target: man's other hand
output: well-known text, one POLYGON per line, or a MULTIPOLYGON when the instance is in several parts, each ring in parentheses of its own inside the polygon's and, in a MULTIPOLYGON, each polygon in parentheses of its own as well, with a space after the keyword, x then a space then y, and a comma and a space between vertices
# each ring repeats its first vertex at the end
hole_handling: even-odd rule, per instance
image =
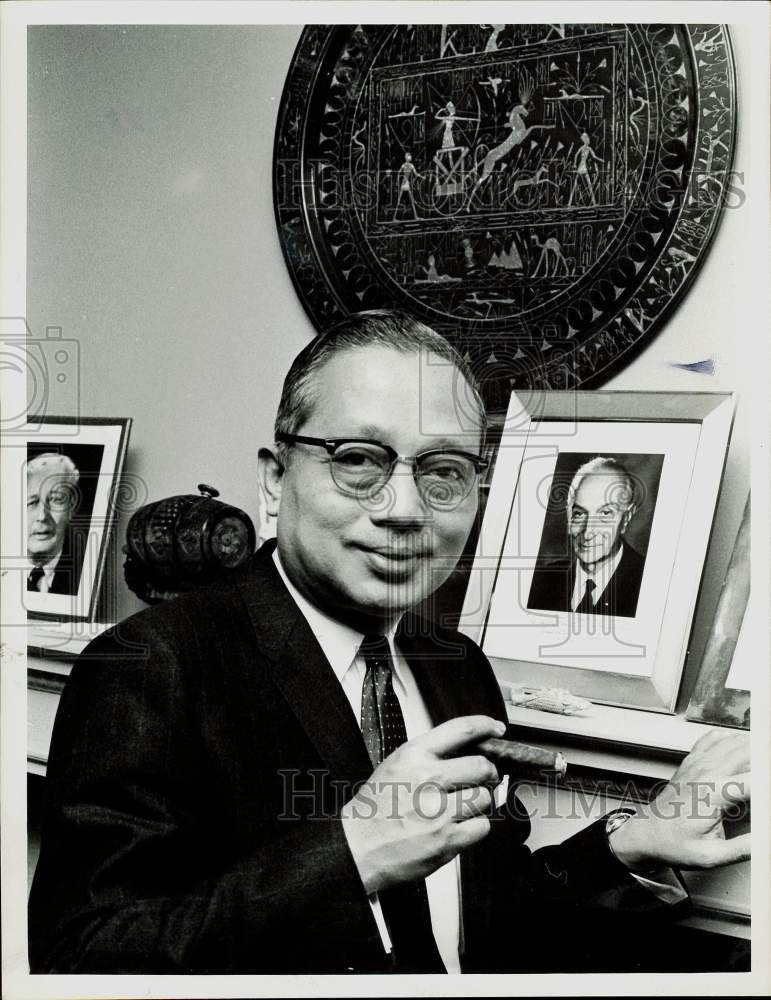
POLYGON ((366 891, 371 894, 391 885, 424 877, 450 860, 461 850, 485 837, 489 831, 494 788, 500 780, 496 767, 483 755, 457 756, 464 747, 492 736, 503 736, 506 726, 501 722, 482 715, 455 718, 402 745, 377 767, 369 780, 343 808, 341 816, 346 837, 366 891))
POLYGON ((750 833, 725 839, 724 817, 737 817, 748 814, 750 795, 750 749, 748 733, 715 730, 707 733, 699 739, 666 786, 650 805, 638 808, 638 814, 618 828, 611 836, 612 850, 630 870, 641 872, 663 865, 692 869, 711 868, 748 859, 750 855, 750 833))

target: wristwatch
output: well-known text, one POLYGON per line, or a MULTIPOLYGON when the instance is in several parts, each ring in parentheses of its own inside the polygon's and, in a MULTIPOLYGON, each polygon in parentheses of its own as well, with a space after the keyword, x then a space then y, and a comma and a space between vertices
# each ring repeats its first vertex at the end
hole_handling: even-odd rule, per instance
POLYGON ((609 848, 614 857, 621 863, 613 849, 611 838, 611 834, 613 833, 636 814, 635 810, 621 808, 610 813, 606 818, 605 832, 607 839, 609 848))
POLYGON ((611 838, 611 834, 630 819, 638 814, 634 809, 622 808, 609 813, 606 819, 605 831, 609 849, 616 860, 626 868, 631 874, 646 877, 656 873, 659 869, 658 865, 643 870, 633 869, 621 862, 613 848, 611 838))
POLYGON ((627 821, 631 818, 636 815, 635 810, 622 808, 607 814, 605 832, 608 837, 627 821))

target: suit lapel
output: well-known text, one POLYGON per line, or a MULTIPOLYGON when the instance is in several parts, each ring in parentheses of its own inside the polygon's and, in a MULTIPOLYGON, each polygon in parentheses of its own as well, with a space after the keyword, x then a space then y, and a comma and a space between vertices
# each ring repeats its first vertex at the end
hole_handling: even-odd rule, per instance
POLYGON ((462 660, 453 657, 453 650, 448 648, 444 655, 429 635, 422 634, 420 620, 411 615, 406 615, 401 624, 396 637, 397 644, 407 660, 434 725, 438 725, 450 719, 468 713, 464 703, 462 677, 464 673, 462 660))
POLYGON ((355 783, 368 779, 372 769, 360 729, 340 684, 311 630, 279 576, 272 559, 275 543, 265 543, 256 556, 251 573, 241 581, 241 590, 258 642, 276 684, 334 779, 355 783))
POLYGON ((565 610, 569 612, 572 611, 572 602, 576 583, 577 569, 577 561, 575 558, 570 561, 570 570, 568 576, 568 585, 566 597, 565 610))
POLYGON ((595 608, 596 612, 608 615, 615 615, 619 610, 619 604, 623 599, 624 595, 618 590, 628 571, 629 560, 627 556, 628 550, 627 546, 623 544, 621 557, 618 565, 609 579, 603 592, 595 608))

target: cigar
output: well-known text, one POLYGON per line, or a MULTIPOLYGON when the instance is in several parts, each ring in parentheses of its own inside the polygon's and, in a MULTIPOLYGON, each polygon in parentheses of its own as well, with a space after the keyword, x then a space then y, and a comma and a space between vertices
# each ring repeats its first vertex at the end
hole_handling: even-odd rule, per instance
POLYGON ((501 772, 513 775, 519 775, 524 771, 551 771, 561 776, 565 774, 568 762, 562 753, 499 738, 489 738, 477 744, 477 749, 491 760, 501 772))

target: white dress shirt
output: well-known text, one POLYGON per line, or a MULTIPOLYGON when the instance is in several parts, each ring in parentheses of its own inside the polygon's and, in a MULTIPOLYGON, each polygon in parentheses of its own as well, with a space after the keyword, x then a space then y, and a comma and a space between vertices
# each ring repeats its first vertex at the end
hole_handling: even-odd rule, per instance
POLYGON ((595 587, 591 594, 592 605, 596 605, 617 569, 623 554, 623 545, 621 545, 616 553, 612 558, 599 564, 594 573, 588 573, 581 564, 580 560, 576 560, 576 572, 571 605, 574 612, 585 595, 586 583, 590 580, 594 582, 595 587))

